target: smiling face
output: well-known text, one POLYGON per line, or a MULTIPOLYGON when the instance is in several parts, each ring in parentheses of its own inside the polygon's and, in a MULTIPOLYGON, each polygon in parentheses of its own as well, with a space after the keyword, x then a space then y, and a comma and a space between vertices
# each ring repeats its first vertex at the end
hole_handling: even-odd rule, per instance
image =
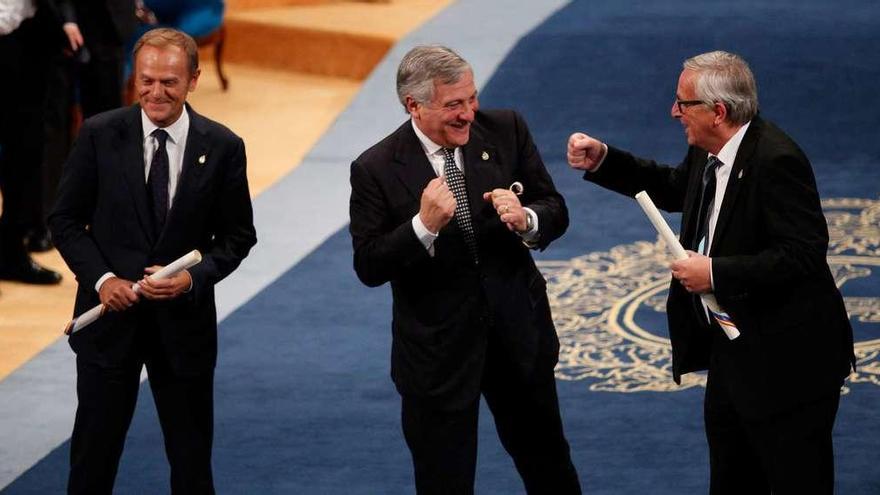
MULTIPOLYGON (((696 146, 708 151, 712 151, 716 140, 713 134, 713 130, 716 126, 716 113, 714 107, 702 104, 687 106, 680 111, 677 104, 673 103, 671 111, 672 117, 678 119, 682 124, 689 145, 696 146)), ((696 89, 697 73, 689 69, 685 69, 680 76, 676 92, 676 98, 683 101, 688 100, 697 100, 696 89)))
POLYGON ((435 81, 435 89, 433 99, 425 104, 418 103, 411 96, 407 96, 407 109, 422 132, 435 143, 444 147, 453 148, 465 145, 469 139, 470 126, 479 107, 477 96, 477 91, 474 84, 472 71, 468 70, 463 73, 457 82, 449 84, 442 84, 435 81))
POLYGON ((141 107, 152 122, 159 127, 166 127, 174 123, 182 113, 188 92, 195 90, 200 72, 197 68, 194 74, 190 74, 185 50, 175 45, 158 46, 144 45, 138 50, 135 62, 135 88, 141 107))

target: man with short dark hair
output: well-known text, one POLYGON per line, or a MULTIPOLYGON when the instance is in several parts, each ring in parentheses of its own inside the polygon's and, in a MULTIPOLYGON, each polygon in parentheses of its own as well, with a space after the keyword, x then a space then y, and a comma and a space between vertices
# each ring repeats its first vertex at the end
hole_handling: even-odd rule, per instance
POLYGON ((402 399, 403 432, 413 460, 418 494, 473 494, 477 441, 477 418, 481 393, 491 409, 502 444, 512 457, 529 493, 578 494, 580 487, 563 432, 556 393, 554 372, 559 346, 548 303, 545 281, 531 258, 529 248, 544 249, 568 228, 568 214, 562 197, 557 193, 522 117, 511 111, 480 111, 471 67, 451 49, 438 46, 418 46, 406 54, 397 71, 397 93, 411 119, 352 162, 350 211, 355 270, 364 284, 375 287, 390 281, 393 295, 391 374, 402 399))
POLYGON ((186 102, 187 94, 195 89, 200 74, 196 44, 188 35, 168 28, 146 32, 135 47, 135 86, 140 105, 105 112, 85 121, 64 171, 55 208, 49 220, 54 242, 79 282, 75 308, 76 315, 102 302, 111 312, 69 338, 77 357, 77 393, 79 402, 71 443, 71 468, 68 491, 73 494, 110 494, 138 393, 141 367, 146 367, 164 436, 173 493, 202 494, 214 493, 211 465, 213 421, 213 375, 217 352, 214 286, 240 264, 256 241, 242 139, 223 126, 196 113, 186 102), (195 248, 204 255, 200 264, 159 282, 144 277, 195 248), (132 290, 136 280, 140 291, 132 290))
POLYGON ((844 304, 826 261, 828 233, 810 163, 796 143, 776 126, 758 116, 757 90, 752 72, 741 57, 718 50, 685 60, 670 114, 683 125, 689 148, 684 161, 676 167, 662 166, 609 146, 583 133, 574 133, 568 141, 568 160, 573 168, 587 171, 583 178, 631 197, 645 189, 661 209, 683 212, 680 239, 691 257, 671 263, 672 278, 667 307, 673 354, 673 378, 679 383, 681 374, 708 368, 704 413, 710 456, 710 494, 833 494, 832 429, 838 406, 841 386, 854 364, 852 331, 844 304), (741 335, 731 340, 707 311, 698 295, 712 292, 741 335))

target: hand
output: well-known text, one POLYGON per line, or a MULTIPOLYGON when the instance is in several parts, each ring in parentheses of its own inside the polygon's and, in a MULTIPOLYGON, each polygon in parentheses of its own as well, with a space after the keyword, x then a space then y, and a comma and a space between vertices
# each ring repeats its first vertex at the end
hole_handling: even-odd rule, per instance
MULTIPOLYGON (((192 285, 192 279, 187 269, 182 271, 171 277, 160 280, 154 280, 146 276, 138 282, 140 292, 146 299, 153 300, 168 300, 176 298, 189 290, 192 285)), ((144 269, 144 272, 149 276, 164 267, 155 265, 144 269)))
POLYGON ((503 189, 499 188, 483 194, 483 199, 488 202, 491 202, 499 216, 500 220, 505 223, 509 230, 517 232, 524 232, 528 229, 527 214, 523 208, 517 195, 508 189, 503 189))
POLYGON ((84 39, 79 29, 77 24, 72 22, 67 22, 63 24, 62 28, 69 42, 72 52, 76 52, 84 43, 84 39))
POLYGON ((133 282, 116 277, 111 277, 102 283, 99 289, 99 297, 102 304, 113 311, 122 311, 130 307, 139 300, 138 294, 132 290, 133 282))
POLYGON ((710 269, 711 271, 710 258, 692 251, 687 251, 689 258, 682 260, 675 261, 669 266, 672 272, 672 276, 682 284, 688 292, 699 294, 712 292, 710 269))
POLYGON ((591 171, 595 170, 604 157, 607 151, 607 147, 601 142, 583 133, 577 132, 571 135, 568 141, 567 152, 567 160, 571 167, 582 170, 591 171))
POLYGON ((444 176, 440 176, 430 181, 422 193, 419 213, 420 219, 425 227, 432 233, 438 233, 443 227, 447 225, 454 215, 456 206, 456 202, 453 194, 449 189, 444 176))

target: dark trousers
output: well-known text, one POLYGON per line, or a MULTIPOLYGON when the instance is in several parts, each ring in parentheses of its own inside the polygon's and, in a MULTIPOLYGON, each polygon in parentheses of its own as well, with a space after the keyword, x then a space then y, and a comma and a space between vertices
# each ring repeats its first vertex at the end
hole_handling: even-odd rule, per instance
POLYGON ((817 400, 785 412, 760 419, 746 419, 737 412, 727 393, 726 378, 720 370, 710 369, 704 405, 706 430, 710 456, 710 495, 756 495, 823 494, 832 495, 834 491, 834 474, 832 430, 839 403, 839 390, 817 400))
POLYGON ((119 368, 100 367, 77 357, 77 385, 78 405, 71 442, 71 469, 68 484, 68 494, 111 494, 125 439, 134 411, 139 388, 139 378, 142 364, 146 365, 150 384, 164 437, 166 454, 171 468, 171 491, 175 494, 214 494, 211 466, 211 457, 213 426, 213 372, 195 376, 181 376, 174 373, 165 361, 153 351, 144 359, 134 360, 131 365, 119 368))
POLYGON ((19 264, 28 259, 23 242, 27 229, 41 221, 41 191, 43 144, 43 109, 46 88, 45 71, 46 58, 42 38, 43 34, 41 20, 35 17, 24 21, 12 34, 0 36, 0 92, 8 97, 0 113, 0 194, 3 198, 3 210, 0 216, 0 264, 19 264))
MULTIPOLYGON (((564 436, 557 399, 555 379, 551 366, 537 372, 528 380, 520 378, 510 363, 499 353, 493 353, 491 343, 482 383, 482 393, 493 415, 501 443, 513 459, 529 495, 548 494, 561 495, 581 493, 578 477, 570 457, 569 446, 564 436)), ((417 492, 422 495, 430 494, 447 495, 472 494, 475 476, 479 398, 464 409, 447 411, 413 398, 404 397, 402 401, 402 425, 405 438, 412 454, 417 492)))

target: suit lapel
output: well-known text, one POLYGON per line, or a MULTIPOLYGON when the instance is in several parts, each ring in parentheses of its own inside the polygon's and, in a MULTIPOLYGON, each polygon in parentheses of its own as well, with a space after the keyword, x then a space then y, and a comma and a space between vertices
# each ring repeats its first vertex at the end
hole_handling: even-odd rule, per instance
MULTIPOLYGON (((482 210, 490 207, 488 202, 483 200, 483 194, 492 190, 497 181, 495 180, 497 164, 496 148, 486 140, 482 132, 476 125, 472 124, 470 139, 466 145, 462 148, 464 160, 464 168, 469 201, 473 219, 480 218, 482 210)), ((475 228, 479 228, 479 222, 475 222, 475 228)))
POLYGON ((204 170, 209 167, 214 168, 211 162, 215 157, 211 156, 208 142, 207 129, 204 118, 198 114, 187 103, 186 110, 189 114, 190 122, 184 150, 182 168, 172 203, 168 215, 165 228, 159 238, 160 242, 165 236, 165 232, 170 231, 169 227, 185 218, 186 212, 191 211, 192 203, 197 197, 196 191, 204 170))
POLYGON ((121 154, 117 161, 122 166, 126 184, 132 197, 135 210, 143 231, 152 245, 155 241, 152 227, 153 223, 147 196, 144 160, 144 140, 140 105, 134 105, 128 110, 123 119, 117 122, 117 135, 119 139, 119 145, 116 151, 121 154))
POLYGON ((400 135, 397 149, 394 154, 396 163, 395 172, 414 198, 419 201, 423 191, 429 182, 437 176, 426 155, 413 129, 410 121, 406 121, 396 132, 400 135))
POLYGON ((756 116, 752 121, 737 151, 736 157, 730 173, 718 217, 713 234, 713 240, 709 255, 714 253, 723 237, 728 223, 732 214, 743 176, 747 171, 748 166, 756 148, 762 124, 760 118, 756 116))

